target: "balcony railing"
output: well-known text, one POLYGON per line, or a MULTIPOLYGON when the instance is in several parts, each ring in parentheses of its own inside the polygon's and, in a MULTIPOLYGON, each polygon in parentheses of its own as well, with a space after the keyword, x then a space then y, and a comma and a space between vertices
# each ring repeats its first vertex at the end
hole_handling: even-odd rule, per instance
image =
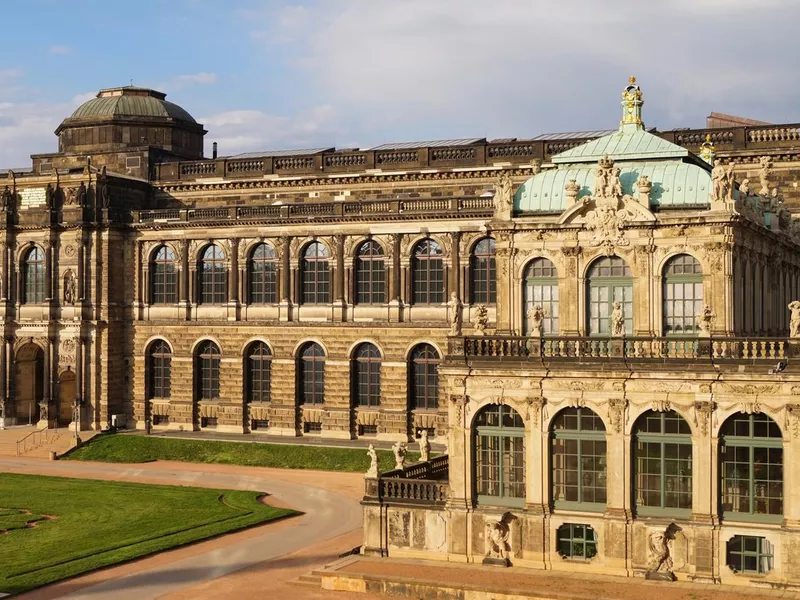
POLYGON ((365 480, 366 491, 365 500, 377 501, 381 503, 443 506, 447 501, 449 490, 448 476, 449 472, 449 460, 447 455, 443 455, 424 462, 411 465, 405 469, 398 469, 381 474, 377 480, 373 479, 365 480))
POLYGON ((417 219, 422 212, 430 218, 452 218, 464 213, 470 217, 489 216, 493 213, 493 199, 489 197, 457 197, 453 198, 386 200, 338 202, 327 202, 239 207, 235 206, 200 208, 175 208, 132 211, 132 223, 198 223, 244 221, 252 220, 281 222, 290 221, 305 221, 323 219, 354 219, 362 216, 377 217, 384 215, 388 217, 408 214, 417 219))
POLYGON ((484 336, 466 336, 462 338, 449 338, 449 351, 451 355, 463 355, 469 358, 568 359, 618 359, 635 360, 648 359, 663 360, 667 359, 750 360, 779 360, 787 357, 790 351, 789 341, 784 338, 645 338, 639 337, 617 338, 566 337, 484 336))

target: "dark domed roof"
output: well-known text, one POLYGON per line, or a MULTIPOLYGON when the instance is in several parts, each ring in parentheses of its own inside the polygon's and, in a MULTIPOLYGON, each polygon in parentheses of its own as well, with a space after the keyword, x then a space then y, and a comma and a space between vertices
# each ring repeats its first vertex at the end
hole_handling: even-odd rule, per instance
POLYGON ((192 124, 196 123, 195 119, 185 110, 176 104, 165 100, 166 94, 150 89, 132 86, 104 89, 99 92, 96 97, 86 102, 76 109, 69 119, 89 120, 107 118, 124 117, 168 118, 192 124))

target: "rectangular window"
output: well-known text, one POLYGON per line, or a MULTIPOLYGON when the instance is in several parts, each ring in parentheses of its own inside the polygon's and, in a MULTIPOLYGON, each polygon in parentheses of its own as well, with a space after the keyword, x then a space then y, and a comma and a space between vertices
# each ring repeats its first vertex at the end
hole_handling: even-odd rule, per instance
POLYGON ((201 427, 206 428, 213 428, 217 427, 218 420, 214 417, 202 417, 201 420, 201 427))
POLYGON ((359 435, 364 436, 370 436, 377 435, 377 425, 360 425, 359 428, 359 435))
POLYGON ((257 419, 252 419, 251 430, 265 430, 269 428, 269 420, 257 419))
POLYGON ((169 424, 169 417, 164 415, 153 415, 152 420, 152 424, 155 426, 163 426, 169 424))
POLYGON ((525 467, 524 438, 520 436, 476 435, 476 490, 478 496, 489 497, 496 500, 505 498, 513 504, 515 499, 525 499, 524 473, 525 467))
POLYGON ((727 544, 727 566, 735 572, 754 574, 765 574, 772 570, 773 555, 771 545, 764 537, 750 536, 734 536, 727 544))
POLYGON ((322 433, 322 424, 318 422, 305 422, 304 425, 304 433, 322 433))
POLYGON ((590 525, 566 523, 558 528, 557 535, 557 552, 565 559, 589 560, 597 554, 597 544, 595 531, 590 525))

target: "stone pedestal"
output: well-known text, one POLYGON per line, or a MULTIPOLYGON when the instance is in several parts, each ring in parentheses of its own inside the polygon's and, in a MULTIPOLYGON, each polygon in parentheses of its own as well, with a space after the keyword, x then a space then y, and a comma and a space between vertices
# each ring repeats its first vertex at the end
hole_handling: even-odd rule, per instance
POLYGON ((482 564, 487 565, 493 566, 502 567, 506 568, 511 566, 510 560, 506 558, 494 557, 487 556, 482 560, 482 564))

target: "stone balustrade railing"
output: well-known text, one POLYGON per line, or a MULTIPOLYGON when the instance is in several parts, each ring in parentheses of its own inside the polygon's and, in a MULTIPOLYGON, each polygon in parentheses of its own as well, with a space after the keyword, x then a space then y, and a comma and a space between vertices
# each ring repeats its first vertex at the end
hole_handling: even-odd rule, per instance
POLYGON ((371 217, 383 215, 390 216, 399 216, 408 213, 418 219, 421 212, 431 217, 451 218, 463 213, 471 217, 490 216, 493 212, 493 199, 489 197, 458 197, 452 198, 359 201, 257 206, 244 206, 174 209, 176 208, 132 211, 133 224, 198 222, 264 220, 277 221, 307 221, 311 219, 353 219, 367 214, 371 217))
POLYGON ((593 359, 615 359, 638 360, 650 359, 667 360, 705 359, 712 360, 780 360, 790 355, 790 342, 785 338, 656 338, 629 337, 625 338, 561 337, 501 336, 469 336, 449 338, 449 354, 454 355, 463 355, 469 358, 593 359))
POLYGON ((448 497, 449 489, 448 477, 449 471, 449 459, 447 455, 442 455, 423 462, 410 465, 403 469, 396 469, 382 474, 376 479, 369 478, 365 480, 365 501, 396 504, 414 504, 439 506, 444 505, 448 497))

